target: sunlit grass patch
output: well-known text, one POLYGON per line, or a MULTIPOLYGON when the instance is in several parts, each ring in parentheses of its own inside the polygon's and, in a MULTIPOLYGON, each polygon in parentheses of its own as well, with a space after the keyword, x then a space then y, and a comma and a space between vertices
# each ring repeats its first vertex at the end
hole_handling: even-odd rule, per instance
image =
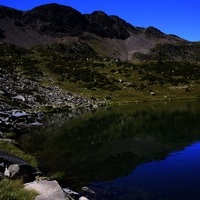
POLYGON ((0 180, 0 199, 9 200, 34 200, 37 194, 35 191, 32 191, 24 189, 24 186, 21 180, 12 180, 2 179, 4 180, 0 180))
POLYGON ((17 146, 15 142, 10 142, 0 141, 0 151, 4 151, 8 153, 12 154, 26 161, 32 165, 32 166, 37 167, 37 163, 36 159, 32 156, 24 152, 20 149, 17 146))

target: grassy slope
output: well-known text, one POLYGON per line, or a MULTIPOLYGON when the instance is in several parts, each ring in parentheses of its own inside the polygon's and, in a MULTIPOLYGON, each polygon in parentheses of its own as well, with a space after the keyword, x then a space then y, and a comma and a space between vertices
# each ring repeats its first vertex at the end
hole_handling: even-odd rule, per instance
POLYGON ((185 61, 171 61, 165 60, 161 61, 156 59, 138 63, 124 62, 117 60, 106 58, 100 58, 89 48, 87 46, 71 45, 66 46, 62 45, 54 45, 52 46, 41 47, 34 49, 34 54, 40 61, 40 69, 47 71, 52 75, 60 86, 65 88, 70 91, 79 93, 84 96, 91 96, 99 98, 106 98, 113 102, 136 101, 161 100, 198 97, 200 91, 199 87, 200 69, 199 64, 185 61))
MULTIPOLYGON (((199 97, 200 91, 199 83, 200 83, 200 64, 184 61, 170 61, 166 59, 160 60, 155 59, 153 60, 148 60, 138 63, 124 62, 108 58, 104 58, 98 57, 94 51, 88 46, 84 44, 71 44, 65 45, 58 44, 42 46, 38 46, 30 50, 19 49, 13 46, 6 47, 9 49, 6 53, 2 53, 1 62, 7 69, 16 70, 16 68, 21 75, 34 79, 40 77, 44 77, 45 74, 49 74, 59 86, 71 92, 75 92, 84 96, 91 96, 102 99, 106 98, 111 102, 141 101, 162 100, 199 97)), ((50 84, 43 79, 40 83, 44 84, 50 84)), ((2 50, 5 47, 1 46, 2 50)))
MULTIPOLYGON (((34 200, 37 194, 35 191, 29 191, 24 189, 23 182, 20 180, 16 180, 2 179, 2 181, 0 176, 0 199, 13 200, 13 199, 18 200, 34 200)), ((10 153, 25 160, 31 164, 32 166, 37 167, 37 162, 34 157, 24 152, 20 149, 17 147, 16 143, 4 141, 0 141, 0 150, 2 150, 10 153)))
MULTIPOLYGON (((44 77, 45 74, 50 74, 59 86, 71 92, 75 92, 84 96, 92 96, 96 98, 104 99, 105 98, 112 102, 140 101, 163 100, 199 97, 200 91, 199 82, 200 84, 200 65, 196 63, 184 61, 170 61, 166 59, 160 60, 155 59, 153 60, 148 60, 138 63, 124 62, 108 58, 99 58, 91 48, 84 44, 67 44, 69 45, 53 44, 55 45, 38 46, 29 51, 21 49, 19 50, 12 45, 6 53, 2 53, 1 62, 9 69, 8 65, 13 67, 9 70, 16 70, 25 76, 34 79, 40 77, 44 77)), ((52 84, 47 82, 40 82, 43 84, 52 84)))

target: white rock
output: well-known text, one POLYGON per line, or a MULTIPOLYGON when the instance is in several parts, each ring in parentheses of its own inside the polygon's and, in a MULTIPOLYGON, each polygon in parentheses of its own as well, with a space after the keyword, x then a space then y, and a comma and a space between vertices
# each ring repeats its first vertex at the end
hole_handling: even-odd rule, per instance
POLYGON ((42 181, 35 181, 30 183, 26 183, 25 186, 26 189, 30 190, 34 190, 40 194, 36 196, 35 200, 54 200, 58 199, 60 200, 69 199, 65 197, 65 194, 60 186, 57 181, 53 180, 55 181, 40 180, 42 181))
POLYGON ((14 117, 18 117, 16 118, 21 117, 26 117, 29 115, 23 111, 15 110, 12 111, 12 116, 14 117))
POLYGON ((80 194, 68 188, 63 188, 63 190, 66 194, 71 195, 78 195, 80 194))
POLYGON ((89 200, 89 199, 83 196, 82 196, 78 199, 81 200, 89 200))
POLYGON ((7 165, 5 168, 4 175, 8 177, 10 176, 10 173, 7 167, 7 165))
POLYGON ((150 92, 151 97, 152 96, 155 96, 157 94, 153 92, 150 92))
POLYGON ((20 100, 24 102, 25 101, 25 97, 21 96, 23 95, 18 95, 11 98, 13 99, 20 100))

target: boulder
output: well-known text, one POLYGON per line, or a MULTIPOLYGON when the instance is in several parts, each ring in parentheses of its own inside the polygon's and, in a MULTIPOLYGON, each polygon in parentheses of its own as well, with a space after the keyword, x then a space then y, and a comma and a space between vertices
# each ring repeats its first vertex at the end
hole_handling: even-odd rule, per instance
POLYGON ((35 200, 53 200, 57 199, 62 200, 69 200, 69 198, 65 197, 65 194, 60 186, 57 181, 54 181, 42 180, 40 181, 35 181, 30 183, 26 183, 25 186, 26 189, 29 190, 34 190, 40 194, 36 196, 35 200))

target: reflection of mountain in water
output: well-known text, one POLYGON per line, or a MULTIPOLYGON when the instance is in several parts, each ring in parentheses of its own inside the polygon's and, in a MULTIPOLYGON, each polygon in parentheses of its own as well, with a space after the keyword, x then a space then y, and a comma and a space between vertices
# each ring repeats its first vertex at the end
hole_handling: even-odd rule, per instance
POLYGON ((33 134, 24 136, 21 140, 22 146, 33 154, 37 156, 40 164, 41 170, 50 174, 56 174, 65 182, 73 184, 77 186, 86 184, 92 181, 104 181, 111 180, 120 176, 128 175, 138 164, 156 159, 157 160, 164 158, 169 152, 183 148, 199 138, 200 129, 200 125, 198 121, 200 117, 200 107, 197 101, 192 102, 177 102, 164 104, 164 103, 133 105, 122 106, 99 110, 98 112, 86 114, 84 116, 68 121, 59 128, 56 123, 38 130, 33 134))

